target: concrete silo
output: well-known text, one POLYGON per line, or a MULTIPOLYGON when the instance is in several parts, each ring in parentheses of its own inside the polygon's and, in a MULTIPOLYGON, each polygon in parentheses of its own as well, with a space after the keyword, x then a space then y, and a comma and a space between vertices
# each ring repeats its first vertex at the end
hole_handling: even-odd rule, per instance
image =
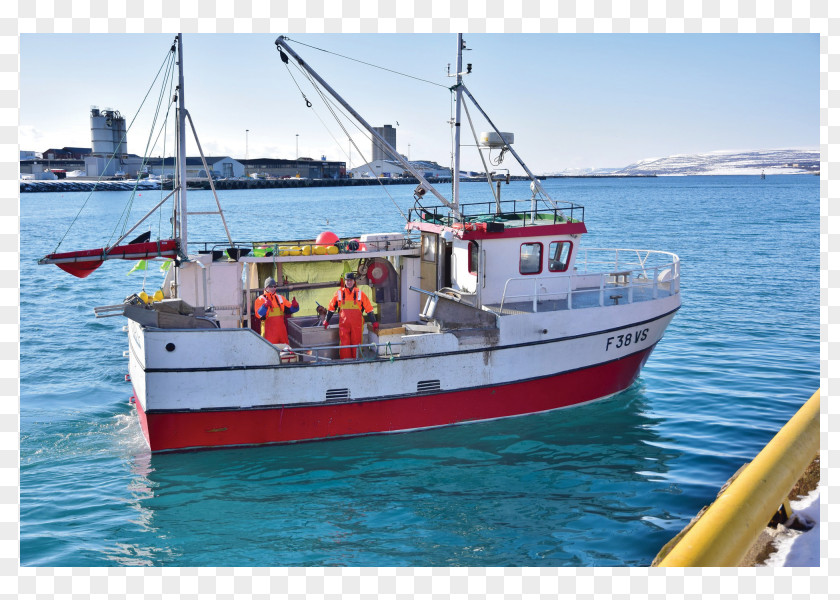
MULTIPOLYGON (((371 162, 386 160, 392 160, 391 152, 387 150, 384 146, 375 139, 372 142, 372 157, 371 162)), ((396 130, 392 125, 388 124, 381 127, 374 127, 373 129, 380 135, 394 148, 396 148, 396 130)))
POLYGON ((92 156, 86 159, 86 171, 88 176, 111 176, 124 172, 124 160, 127 156, 126 127, 125 118, 121 116, 119 112, 110 108, 101 109, 92 105, 90 113, 90 119, 92 150, 92 156))

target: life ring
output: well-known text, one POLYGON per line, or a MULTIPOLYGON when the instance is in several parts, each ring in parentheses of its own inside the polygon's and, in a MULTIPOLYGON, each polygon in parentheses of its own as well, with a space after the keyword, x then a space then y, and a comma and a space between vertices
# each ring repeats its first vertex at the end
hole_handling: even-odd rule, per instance
POLYGON ((385 282, 389 277, 389 270, 387 265, 381 260, 375 259, 367 266, 367 277, 373 286, 378 286, 385 282))

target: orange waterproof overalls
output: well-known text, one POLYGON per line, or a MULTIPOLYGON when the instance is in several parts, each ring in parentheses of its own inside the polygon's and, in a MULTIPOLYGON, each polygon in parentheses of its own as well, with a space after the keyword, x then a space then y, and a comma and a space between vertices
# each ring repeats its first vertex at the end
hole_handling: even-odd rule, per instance
MULTIPOLYGON (((338 288, 327 309, 333 313, 336 309, 340 309, 339 322, 339 331, 340 345, 361 345, 364 319, 361 311, 372 312, 372 305, 365 293, 354 286, 352 291, 344 287, 338 288)), ((356 348, 341 348, 340 352, 340 359, 356 358, 356 348)))
POLYGON ((284 317, 284 309, 292 307, 292 303, 285 299, 282 295, 270 292, 264 292, 264 294, 258 297, 255 302, 255 315, 263 304, 268 304, 268 310, 265 319, 261 320, 261 335, 272 344, 288 344, 288 337, 284 317))

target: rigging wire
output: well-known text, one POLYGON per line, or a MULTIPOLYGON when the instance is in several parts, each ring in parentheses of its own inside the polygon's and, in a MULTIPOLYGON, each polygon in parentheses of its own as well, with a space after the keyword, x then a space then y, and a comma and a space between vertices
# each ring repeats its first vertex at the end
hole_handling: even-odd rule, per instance
MULTIPOLYGON (((167 53, 159 69, 149 87, 138 109, 127 128, 120 142, 121 145, 125 140, 127 134, 140 112, 148 97, 155 85, 161 73, 170 61, 174 61, 174 44, 167 53)), ((53 252, 56 253, 75 223, 81 215, 96 189, 96 187, 101 180, 102 174, 90 192, 65 232, 59 240, 53 252)), ((116 150, 111 156, 105 166, 106 170, 111 163, 116 155, 116 150)))
MULTIPOLYGON (((356 122, 348 115, 325 93, 321 87, 308 72, 299 65, 294 65, 303 76, 307 79, 321 99, 329 112, 360 155, 364 159, 365 155, 358 146, 353 138, 336 112, 336 110, 356 127, 359 131, 363 131, 356 122)), ((278 47, 282 60, 295 84, 306 102, 308 108, 312 108, 313 112, 340 149, 343 152, 342 144, 339 143, 326 124, 314 108, 303 92, 295 79, 293 74, 289 66, 288 58, 282 50, 278 47)), ((397 209, 401 216, 408 222, 408 217, 399 206, 396 201, 390 193, 385 187, 384 183, 377 177, 377 182, 388 197, 397 209)), ((372 138, 365 136, 368 140, 372 141, 372 138)))
MULTIPOLYGON (((149 151, 155 127, 159 118, 166 88, 162 84, 159 96, 158 101, 152 123, 150 127, 149 135, 143 155, 143 160, 141 164, 141 173, 148 161, 149 151)), ((120 235, 124 234, 127 227, 130 214, 136 195, 137 185, 138 187, 140 179, 139 172, 132 192, 130 200, 125 211, 125 217, 123 221, 123 226, 120 235)), ((174 71, 174 64, 170 62, 168 75, 171 76, 174 71)), ((166 75, 164 75, 164 82, 166 79, 166 75)), ((167 116, 169 111, 167 110, 167 116)))
MULTIPOLYGON (((288 58, 282 50, 278 46, 278 50, 281 54, 281 58, 285 64, 291 78, 300 92, 308 108, 313 108, 313 112, 329 135, 330 135, 337 146, 343 153, 342 145, 335 137, 325 122, 314 108, 312 103, 306 96, 288 66, 288 58)), ((356 148, 355 142, 353 142, 352 138, 339 121, 339 125, 356 148)), ((313 85, 323 100, 325 99, 324 95, 319 93, 317 87, 313 85)), ((305 71, 301 70, 302 74, 308 75, 305 71)), ((312 82, 311 78, 308 78, 311 84, 312 82)))
MULTIPOLYGON (((154 135, 155 128, 161 113, 161 107, 166 97, 166 91, 165 82, 168 76, 171 84, 172 77, 174 73, 174 61, 170 61, 163 79, 164 84, 161 87, 155 112, 150 128, 148 137, 141 164, 141 171, 148 161, 150 147, 153 147, 151 141, 154 135)), ((123 211, 121 217, 114 229, 108 241, 109 247, 118 227, 122 224, 122 228, 120 232, 120 237, 124 234, 128 226, 131 211, 136 195, 137 187, 140 181, 139 172, 130 197, 123 211)), ((167 118, 172 104, 170 103, 166 112, 167 118)))
MULTIPOLYGON (((288 57, 278 45, 277 49, 280 54, 282 63, 283 62, 287 69, 293 82, 301 94, 306 104, 307 108, 312 108, 312 103, 308 99, 295 78, 294 78, 289 67, 289 61, 288 57)), ((299 65, 297 68, 301 70, 299 65)))
MULTIPOLYGON (((346 119, 352 121, 347 114, 342 112, 332 100, 325 94, 321 88, 316 86, 316 90, 327 108, 359 154, 368 164, 372 161, 368 160, 364 153, 358 146, 355 141, 339 118, 334 109, 338 109, 346 119)), ((377 176, 376 180, 382 191, 386 194, 405 221, 409 221, 408 217, 402 210, 381 179, 377 176)), ((368 141, 373 142, 373 137, 366 135, 356 124, 356 128, 360 130, 368 141)), ((325 127, 340 149, 341 146, 329 130, 324 123, 325 127)), ((316 82, 309 78, 314 87, 316 82)))
POLYGON ((442 84, 441 84, 404 73, 357 59, 340 54, 321 48, 314 46, 286 37, 285 39, 290 42, 294 42, 303 46, 329 54, 331 54, 351 61, 360 63, 370 67, 386 71, 398 75, 447 89, 450 87, 442 84))
POLYGON ((483 154, 480 149, 478 137, 470 114, 466 103, 463 103, 463 108, 467 117, 473 137, 476 143, 476 147, 479 147, 478 154, 481 159, 490 189, 497 203, 501 201, 492 184, 492 178, 483 154))
MULTIPOLYGON (((167 133, 171 112, 174 102, 170 102, 158 139, 163 136, 163 148, 161 156, 160 183, 160 197, 164 196, 164 189, 163 176, 165 172, 166 151, 167 133)), ((163 217, 164 211, 162 206, 159 212, 158 235, 158 239, 162 239, 162 233, 163 217)), ((169 83, 168 97, 173 97, 172 93, 175 79, 175 73, 173 68, 169 83)), ((174 238, 174 219, 172 219, 170 237, 174 238)), ((175 188, 173 176, 172 185, 173 192, 175 188)), ((175 202, 173 195, 173 208, 175 202)), ((157 139, 154 146, 157 147, 157 139)), ((174 169, 174 159, 173 161, 173 171, 174 169)))
MULTIPOLYGON (((163 160, 165 163, 166 151, 165 153, 167 135, 166 137, 166 132, 174 103, 170 103, 164 116, 164 119, 153 144, 151 144, 151 148, 154 149, 162 137, 164 141, 163 160)), ((162 207, 159 212, 159 226, 158 239, 161 239, 162 235, 161 224, 162 226, 162 207)), ((163 196, 165 192, 162 181, 160 187, 160 197, 163 196)), ((147 164, 149 151, 147 146, 147 156, 144 158, 143 165, 147 164)), ((170 86, 169 94, 171 97, 171 84, 170 86)), ((160 170, 163 171, 163 165, 160 170)), ((123 232, 126 231, 124 227, 123 232)))

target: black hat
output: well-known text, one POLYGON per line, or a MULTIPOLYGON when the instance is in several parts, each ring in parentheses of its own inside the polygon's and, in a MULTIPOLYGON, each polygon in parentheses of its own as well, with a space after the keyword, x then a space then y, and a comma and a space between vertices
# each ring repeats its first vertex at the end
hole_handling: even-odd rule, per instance
POLYGON ((354 272, 347 272, 344 277, 345 279, 356 280, 356 273, 354 272))

